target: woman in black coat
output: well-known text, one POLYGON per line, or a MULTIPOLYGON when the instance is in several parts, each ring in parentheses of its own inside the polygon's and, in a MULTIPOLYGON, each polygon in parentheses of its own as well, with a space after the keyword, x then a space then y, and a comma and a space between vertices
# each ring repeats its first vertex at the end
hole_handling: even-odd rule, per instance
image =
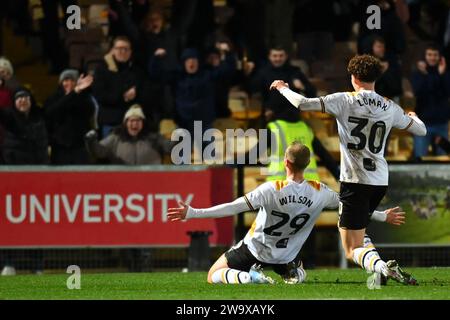
POLYGON ((0 109, 0 123, 5 129, 5 136, 3 146, 3 159, 5 164, 18 165, 48 164, 48 139, 44 116, 41 109, 37 107, 31 93, 27 90, 22 88, 16 91, 14 95, 14 104, 12 108, 4 109, 0 109))

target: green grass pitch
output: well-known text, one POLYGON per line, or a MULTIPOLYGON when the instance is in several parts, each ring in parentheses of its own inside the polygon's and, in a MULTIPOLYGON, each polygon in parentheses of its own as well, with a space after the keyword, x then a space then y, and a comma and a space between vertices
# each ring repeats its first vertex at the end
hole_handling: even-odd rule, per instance
MULTIPOLYGON (((289 299, 441 299, 450 299, 450 268, 406 268, 419 280, 420 286, 406 286, 390 281, 387 286, 383 286, 378 290, 369 290, 366 285, 368 274, 359 269, 340 270, 336 269, 325 269, 309 270, 306 283, 299 285, 288 285, 279 282, 275 285, 211 285, 206 283, 206 272, 185 273, 177 272, 131 273, 81 274, 81 289, 68 290, 66 284, 69 274, 52 274, 39 276, 33 275, 22 275, 0 278, 0 299, 151 299, 188 300, 223 299, 227 300, 240 299, 246 300, 289 299)), ((268 270, 267 274, 279 280, 277 275, 268 270)))

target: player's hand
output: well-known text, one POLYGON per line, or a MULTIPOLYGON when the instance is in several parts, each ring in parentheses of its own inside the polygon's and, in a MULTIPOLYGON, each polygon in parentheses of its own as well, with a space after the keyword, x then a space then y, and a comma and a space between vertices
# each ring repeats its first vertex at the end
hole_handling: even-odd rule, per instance
POLYGON ((270 87, 270 90, 275 89, 279 90, 285 87, 287 88, 290 86, 287 83, 282 80, 276 80, 274 81, 273 81, 270 87))
POLYGON ((177 221, 184 220, 186 216, 189 206, 184 203, 185 202, 180 201, 178 202, 180 206, 179 208, 169 208, 168 211, 167 216, 170 221, 177 221))
POLYGON ((446 69, 446 61, 444 57, 441 57, 438 67, 438 71, 441 75, 445 73, 446 69))
POLYGON ((408 116, 413 117, 417 117, 417 114, 414 112, 410 111, 409 113, 408 111, 408 116))
POLYGON ((385 210, 386 216, 387 214, 386 221, 388 223, 394 225, 401 225, 405 223, 405 214, 400 207, 396 207, 392 208, 385 210))

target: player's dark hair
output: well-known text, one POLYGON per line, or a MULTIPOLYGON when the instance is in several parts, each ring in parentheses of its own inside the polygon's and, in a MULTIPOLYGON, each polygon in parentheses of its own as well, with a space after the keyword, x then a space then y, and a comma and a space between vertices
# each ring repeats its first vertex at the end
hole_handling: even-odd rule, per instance
POLYGON ((303 171, 309 165, 310 161, 310 151, 308 147, 297 141, 293 141, 286 150, 285 154, 285 158, 291 163, 294 170, 297 171, 303 171))
POLYGON ((382 74, 382 67, 379 59, 371 55, 363 54, 365 55, 357 55, 352 58, 349 62, 347 69, 348 72, 360 81, 370 83, 375 82, 382 74))

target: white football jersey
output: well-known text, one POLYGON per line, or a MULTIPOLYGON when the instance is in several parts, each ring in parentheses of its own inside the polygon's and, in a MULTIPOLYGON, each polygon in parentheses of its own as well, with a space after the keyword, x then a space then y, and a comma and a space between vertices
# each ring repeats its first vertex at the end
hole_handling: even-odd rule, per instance
POLYGON ((264 183, 244 197, 249 207, 254 210, 259 209, 257 216, 252 226, 243 240, 251 252, 259 261, 272 264, 282 264, 291 262, 296 257, 310 233, 317 219, 324 208, 337 208, 339 202, 338 194, 319 182, 305 180, 301 183, 288 180, 279 180, 264 183))
POLYGON ((384 186, 388 186, 388 165, 384 157, 384 153, 386 140, 392 128, 407 129, 415 122, 393 101, 383 97, 373 91, 367 90, 362 90, 357 92, 345 92, 332 94, 319 98, 321 103, 322 111, 331 114, 336 117, 340 141, 341 163, 341 173, 340 180, 345 182, 384 186))

